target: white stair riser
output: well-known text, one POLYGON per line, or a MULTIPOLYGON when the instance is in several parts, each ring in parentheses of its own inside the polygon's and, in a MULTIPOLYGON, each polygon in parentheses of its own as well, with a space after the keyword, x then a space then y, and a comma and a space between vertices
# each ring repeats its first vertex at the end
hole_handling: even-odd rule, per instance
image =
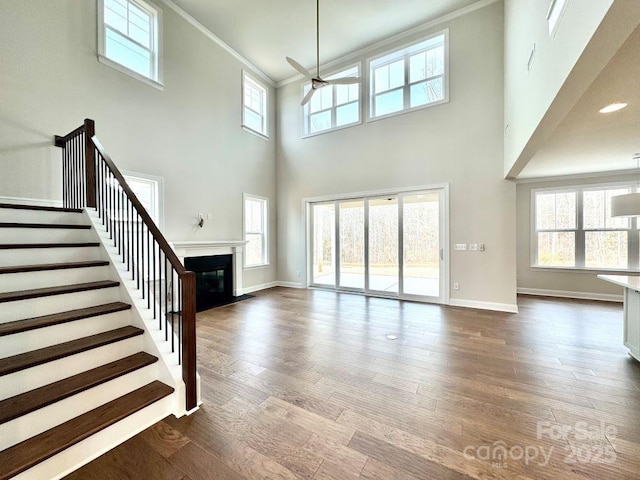
POLYGON ((142 335, 131 338, 93 349, 77 354, 13 373, 0 377, 2 384, 0 391, 0 399, 5 399, 40 387, 122 358, 143 351, 142 335))
POLYGON ((98 267, 78 268, 58 270, 49 270, 7 274, 0 275, 0 293, 57 286, 91 282, 103 280, 109 280, 113 277, 109 266, 98 267))
MULTIPOLYGON (((35 466, 31 469, 15 477, 11 480, 40 480, 44 479, 57 480, 62 478, 117 446, 149 427, 164 419, 174 411, 175 401, 174 394, 163 398, 142 410, 131 415, 111 426, 97 433, 77 444, 35 466)), ((133 456, 137 452, 131 452, 133 456)))
POLYGON ((70 262, 75 261, 98 260, 107 260, 99 247, 83 247, 79 248, 71 247, 66 248, 41 248, 19 249, 0 249, 0 267, 43 264, 70 262))
POLYGON ((95 234, 91 230, 79 229, 33 228, 0 228, 0 243, 45 243, 82 242, 95 241, 95 234))
POLYGON ((116 287, 81 292, 30 299, 4 303, 0 304, 0 323, 46 315, 113 302, 120 301, 119 289, 116 287))
POLYGON ((0 337, 0 358, 16 355, 85 337, 130 325, 130 310, 87 318, 71 322, 0 337))
POLYGON ((108 382, 72 396, 66 399, 0 425, 0 451, 76 417, 141 387, 155 380, 157 373, 157 368, 155 364, 117 378, 108 382))
POLYGON ((86 220, 83 214, 71 212, 51 211, 47 211, 20 209, 0 208, 0 222, 39 223, 47 223, 70 224, 79 225, 86 224, 86 220))

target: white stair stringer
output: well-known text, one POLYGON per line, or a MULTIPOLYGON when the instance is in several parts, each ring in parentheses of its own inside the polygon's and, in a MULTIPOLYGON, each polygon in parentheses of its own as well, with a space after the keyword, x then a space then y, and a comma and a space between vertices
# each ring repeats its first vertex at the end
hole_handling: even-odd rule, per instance
POLYGON ((117 312, 94 316, 60 324, 30 330, 11 335, 0 336, 0 358, 12 356, 93 335, 130 325, 130 310, 124 310, 117 312))
POLYGON ((0 451, 5 449, 50 429, 113 400, 144 386, 157 378, 157 362, 91 388, 12 420, 0 425, 0 451))
POLYGON ((11 480, 57 480, 62 478, 131 438, 146 429, 157 423, 173 413, 175 401, 172 394, 159 400, 143 409, 96 433, 84 440, 68 448, 62 452, 38 464, 26 471, 16 476, 11 480))
MULTIPOLYGON (((174 388, 175 406, 171 413, 178 417, 190 414, 198 409, 198 407, 190 411, 186 411, 186 393, 185 386, 182 376, 182 367, 179 363, 177 351, 178 339, 174 338, 176 349, 175 353, 171 351, 171 335, 168 341, 165 340, 165 331, 158 329, 158 320, 153 318, 153 308, 147 308, 147 299, 142 298, 141 290, 138 290, 136 281, 131 280, 131 273, 126 268, 126 263, 122 263, 122 257, 113 245, 105 228, 102 224, 96 211, 92 209, 86 209, 85 214, 90 220, 106 254, 110 260, 110 265, 120 284, 121 301, 131 304, 131 324, 146 331, 143 337, 145 351, 159 358, 159 376, 158 380, 174 388)), ((196 374, 197 384, 197 405, 201 404, 200 376, 196 374)))

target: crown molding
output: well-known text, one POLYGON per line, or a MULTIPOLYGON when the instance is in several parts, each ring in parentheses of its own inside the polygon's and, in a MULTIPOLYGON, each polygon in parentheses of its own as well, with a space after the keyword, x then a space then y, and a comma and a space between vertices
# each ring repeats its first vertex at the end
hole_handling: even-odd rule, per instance
MULTIPOLYGON (((410 29, 367 46, 336 59, 320 65, 321 70, 331 69, 340 65, 366 57, 390 45, 395 44, 427 32, 429 30, 444 23, 486 7, 501 0, 480 0, 472 4, 426 22, 410 29)), ((278 88, 306 78, 301 73, 294 76, 276 83, 276 88, 278 88)), ((313 72, 316 66, 314 65, 308 69, 313 72)))
POLYGON ((226 43, 178 5, 171 0, 158 0, 176 13, 194 27, 249 69, 267 83, 270 87, 276 87, 276 83, 256 66, 243 56, 226 43))

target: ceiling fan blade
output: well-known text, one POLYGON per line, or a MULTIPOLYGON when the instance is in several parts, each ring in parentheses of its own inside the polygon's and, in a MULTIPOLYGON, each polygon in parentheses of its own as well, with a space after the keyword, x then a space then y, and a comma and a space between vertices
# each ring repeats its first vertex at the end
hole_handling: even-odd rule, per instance
POLYGON ((287 62, 295 69, 300 73, 306 76, 306 77, 310 77, 312 76, 310 72, 297 62, 291 58, 290 57, 286 57, 287 62))
POLYGON ((304 97, 301 103, 301 106, 308 104, 316 90, 312 88, 309 91, 304 97))
POLYGON ((336 85, 348 85, 357 84, 361 82, 361 79, 358 77, 342 77, 344 78, 339 78, 330 80, 326 80, 326 83, 336 85))

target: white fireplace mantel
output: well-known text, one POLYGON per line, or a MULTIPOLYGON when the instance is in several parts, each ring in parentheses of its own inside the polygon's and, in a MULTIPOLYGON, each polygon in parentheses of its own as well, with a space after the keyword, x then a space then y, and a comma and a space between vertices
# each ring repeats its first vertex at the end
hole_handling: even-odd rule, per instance
POLYGON ((214 240, 210 241, 201 240, 197 241, 174 241, 169 243, 183 264, 186 257, 194 257, 231 254, 233 267, 233 296, 239 296, 244 294, 242 282, 243 271, 242 267, 243 261, 243 249, 247 242, 243 240, 214 240))

